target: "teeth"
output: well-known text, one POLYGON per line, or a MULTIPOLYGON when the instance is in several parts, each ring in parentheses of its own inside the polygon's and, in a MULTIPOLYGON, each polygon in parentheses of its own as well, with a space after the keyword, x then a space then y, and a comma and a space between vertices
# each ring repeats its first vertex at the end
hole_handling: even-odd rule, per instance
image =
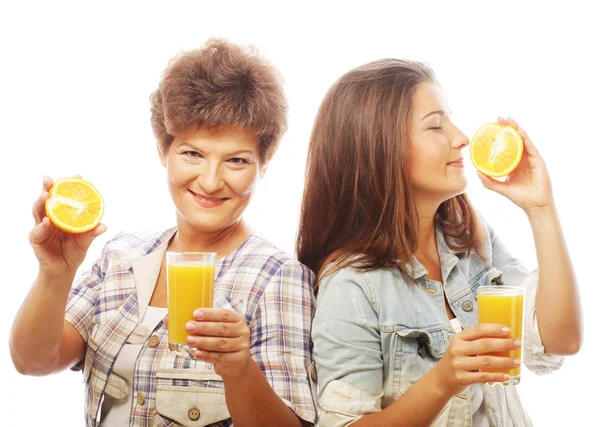
POLYGON ((226 200, 226 198, 212 199, 208 199, 203 197, 199 195, 194 193, 194 196, 200 200, 207 202, 216 202, 226 200))

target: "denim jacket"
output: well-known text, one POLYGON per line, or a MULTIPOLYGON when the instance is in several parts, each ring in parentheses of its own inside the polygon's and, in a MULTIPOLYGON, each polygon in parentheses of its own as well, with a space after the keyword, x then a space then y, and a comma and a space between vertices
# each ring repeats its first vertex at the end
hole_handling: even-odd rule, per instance
MULTIPOLYGON (((427 280, 425 268, 413 257, 414 269, 407 266, 407 276, 412 279, 407 283, 399 269, 381 269, 369 272, 361 272, 351 268, 343 269, 323 279, 319 285, 316 314, 312 331, 316 371, 310 375, 316 382, 320 427, 347 426, 363 416, 380 411, 390 405, 428 372, 443 355, 449 345, 454 333, 446 312, 444 297, 448 300, 449 306, 465 328, 478 324, 477 288, 482 285, 521 286, 525 289, 523 354, 524 364, 535 373, 544 374, 560 368, 564 358, 546 354, 539 334, 535 309, 535 295, 537 287, 537 270, 529 274, 523 265, 509 253, 488 227, 483 260, 474 252, 458 252, 449 248, 439 227, 436 231, 443 283, 427 280)), ((484 386, 484 402, 490 427, 531 426, 531 422, 521 403, 515 386, 484 386)), ((472 408, 467 392, 452 397, 431 426, 472 426, 472 408)))

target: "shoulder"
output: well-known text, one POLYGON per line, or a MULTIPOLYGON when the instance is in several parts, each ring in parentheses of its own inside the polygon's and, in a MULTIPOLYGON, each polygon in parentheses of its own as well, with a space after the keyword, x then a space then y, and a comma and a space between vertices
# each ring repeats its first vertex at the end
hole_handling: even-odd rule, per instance
POLYGON ((491 260, 494 252, 501 244, 501 241, 499 237, 491 223, 484 219, 480 213, 479 218, 481 222, 482 235, 483 243, 483 254, 486 259, 491 260))
POLYGON ((132 259, 146 255, 152 252, 162 245, 167 243, 174 233, 176 229, 172 228, 171 229, 159 231, 152 231, 120 232, 107 242, 103 250, 103 255, 113 257, 120 257, 132 259))
POLYGON ((399 281, 405 281, 399 269, 385 268, 368 271, 363 271, 359 269, 351 267, 347 267, 338 270, 334 273, 325 276, 319 283, 319 289, 331 287, 334 288, 341 286, 347 283, 353 283, 367 291, 380 293, 385 290, 386 286, 396 286, 399 281))
POLYGON ((252 235, 233 253, 229 263, 229 268, 243 269, 253 271, 259 274, 264 278, 269 280, 277 276, 292 277, 296 277, 311 285, 314 281, 314 274, 310 269, 301 263, 294 257, 259 236, 252 235))
POLYGON ((380 300, 386 295, 390 294, 391 288, 397 288, 399 284, 405 281, 399 269, 380 269, 369 271, 362 271, 356 268, 348 267, 339 270, 332 274, 326 276, 319 281, 318 288, 317 301, 328 299, 339 301, 351 298, 355 303, 357 298, 366 299, 375 311, 379 312, 380 300))

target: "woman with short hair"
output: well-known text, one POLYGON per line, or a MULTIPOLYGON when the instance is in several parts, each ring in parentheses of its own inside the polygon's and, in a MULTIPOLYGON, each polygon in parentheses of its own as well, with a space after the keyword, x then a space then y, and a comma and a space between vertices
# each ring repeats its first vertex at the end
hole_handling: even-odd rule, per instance
POLYGON ((29 237, 39 264, 39 274, 14 321, 10 342, 12 359, 19 372, 30 375, 45 375, 68 369, 82 370, 86 389, 86 426, 205 426, 299 426, 314 423, 315 413, 307 375, 310 358, 310 329, 313 312, 312 272, 292 257, 254 234, 243 220, 243 214, 286 128, 287 104, 279 73, 253 49, 248 49, 220 40, 211 40, 201 48, 183 53, 172 60, 151 100, 152 124, 175 210, 176 226, 165 231, 119 234, 107 243, 98 261, 70 287, 93 239, 107 230, 103 224, 80 236, 59 231, 46 217, 44 205, 53 181, 45 176, 42 193, 32 208, 36 224, 29 237), (198 309, 186 327, 191 351, 168 351, 167 324, 163 321, 167 308, 165 252, 217 252, 214 308, 198 309))

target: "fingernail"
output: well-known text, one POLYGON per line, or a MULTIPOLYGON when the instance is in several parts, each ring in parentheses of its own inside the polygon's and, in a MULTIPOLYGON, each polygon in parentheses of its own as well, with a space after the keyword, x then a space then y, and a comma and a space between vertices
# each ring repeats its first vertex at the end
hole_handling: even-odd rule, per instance
POLYGON ((515 346, 517 347, 521 347, 522 343, 522 341, 520 340, 516 340, 514 343, 515 346))
POLYGON ((521 360, 519 359, 514 359, 513 361, 514 365, 518 366, 519 365, 521 364, 521 360))
POLYGON ((194 323, 190 321, 190 322, 187 323, 185 327, 187 331, 192 331, 196 328, 195 327, 194 323))
POLYGON ((192 336, 187 336, 186 340, 189 345, 192 346, 196 345, 198 341, 196 337, 192 336))
POLYGON ((199 319, 203 318, 203 314, 204 314, 202 310, 195 310, 193 313, 193 315, 194 317, 199 319))
POLYGON ((511 332, 510 331, 510 328, 506 327, 502 327, 502 332, 507 333, 511 332))
POLYGON ((511 377, 507 374, 505 374, 504 373, 503 378, 505 381, 509 379, 511 377))

